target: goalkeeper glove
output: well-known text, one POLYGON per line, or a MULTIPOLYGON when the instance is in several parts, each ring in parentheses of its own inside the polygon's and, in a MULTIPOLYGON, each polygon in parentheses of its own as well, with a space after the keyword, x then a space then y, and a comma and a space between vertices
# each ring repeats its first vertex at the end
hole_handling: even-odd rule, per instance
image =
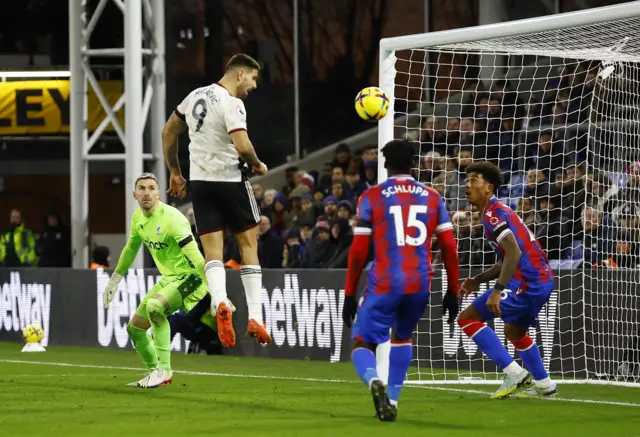
POLYGON ((444 317, 449 310, 449 317, 447 321, 449 324, 453 323, 457 316, 459 312, 459 306, 458 293, 454 292, 448 289, 442 301, 442 313, 444 317))
POLYGON ((111 302, 113 299, 118 288, 118 286, 123 276, 114 272, 111 277, 104 291, 104 309, 108 310, 111 302))
POLYGON ((346 327, 351 327, 355 318, 357 311, 357 301, 355 296, 345 296, 345 299, 342 314, 343 322, 346 327))

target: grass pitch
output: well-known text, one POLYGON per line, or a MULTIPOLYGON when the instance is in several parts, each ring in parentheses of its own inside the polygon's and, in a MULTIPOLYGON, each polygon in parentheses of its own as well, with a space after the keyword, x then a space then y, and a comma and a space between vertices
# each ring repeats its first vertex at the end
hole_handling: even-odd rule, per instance
POLYGON ((141 363, 134 352, 102 349, 50 347, 46 353, 22 354, 20 344, 0 343, 0 436, 200 436, 367 436, 497 436, 528 437, 556 436, 571 437, 640 436, 640 390, 635 388, 577 385, 560 385, 560 397, 555 400, 515 399, 492 401, 488 396, 495 386, 447 386, 405 387, 400 400, 398 422, 381 424, 375 417, 370 395, 348 363, 332 364, 320 362, 173 354, 174 382, 169 386, 151 390, 125 387, 142 376, 141 363))

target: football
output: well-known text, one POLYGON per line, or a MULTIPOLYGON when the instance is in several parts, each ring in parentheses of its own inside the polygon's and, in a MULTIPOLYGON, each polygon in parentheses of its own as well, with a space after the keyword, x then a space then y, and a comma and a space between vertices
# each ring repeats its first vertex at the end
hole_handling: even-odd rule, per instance
POLYGON ((26 343, 37 343, 42 340, 44 336, 44 332, 42 328, 37 324, 30 324, 23 329, 22 334, 23 332, 23 337, 26 343))
POLYGON ((355 102, 355 107, 356 111, 361 118, 367 121, 376 121, 382 119, 388 112, 390 102, 388 97, 384 91, 376 87, 367 87, 360 91, 356 97, 355 102))

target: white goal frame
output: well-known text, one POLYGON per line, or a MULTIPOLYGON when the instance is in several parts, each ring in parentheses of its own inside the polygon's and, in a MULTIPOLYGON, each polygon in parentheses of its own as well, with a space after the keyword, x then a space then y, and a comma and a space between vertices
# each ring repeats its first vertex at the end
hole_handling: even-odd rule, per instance
MULTIPOLYGON (((395 139, 395 113, 394 109, 395 97, 396 60, 395 51, 433 48, 461 43, 524 35, 541 32, 566 29, 631 18, 640 17, 640 1, 635 1, 630 3, 521 20, 451 30, 409 35, 382 39, 379 45, 379 86, 387 95, 390 101, 388 113, 378 124, 378 182, 387 180, 387 173, 384 167, 384 159, 380 150, 384 144, 395 139)), ((634 382, 590 379, 557 379, 557 383, 570 384, 590 384, 638 387, 639 383, 634 382)), ((493 379, 479 380, 461 379, 457 380, 433 380, 407 381, 408 384, 496 384, 501 382, 493 379)), ((378 370, 386 375, 389 358, 378 361, 378 370)))

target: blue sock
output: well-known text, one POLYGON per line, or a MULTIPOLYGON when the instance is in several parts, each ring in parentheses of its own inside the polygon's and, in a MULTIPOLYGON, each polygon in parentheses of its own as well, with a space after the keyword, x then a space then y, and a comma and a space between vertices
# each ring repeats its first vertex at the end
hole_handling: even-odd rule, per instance
POLYGON ((473 320, 459 319, 458 323, 463 330, 490 359, 502 369, 506 368, 510 364, 514 361, 493 330, 488 327, 482 322, 473 320))
POLYGON ((365 384, 369 387, 371 380, 377 378, 376 363, 376 358, 374 352, 366 348, 360 347, 352 351, 352 361, 358 375, 365 384))
POLYGON ((390 400, 396 402, 397 402, 409 367, 412 359, 412 346, 411 342, 405 343, 394 343, 392 342, 389 360, 389 376, 387 392, 390 400))
POLYGON ((536 381, 539 381, 549 377, 548 373, 545 368, 538 347, 527 334, 524 339, 513 343, 516 347, 518 354, 522 360, 526 368, 531 374, 536 381), (524 341, 526 347, 522 349, 517 348, 524 345, 520 344, 515 344, 524 341))

